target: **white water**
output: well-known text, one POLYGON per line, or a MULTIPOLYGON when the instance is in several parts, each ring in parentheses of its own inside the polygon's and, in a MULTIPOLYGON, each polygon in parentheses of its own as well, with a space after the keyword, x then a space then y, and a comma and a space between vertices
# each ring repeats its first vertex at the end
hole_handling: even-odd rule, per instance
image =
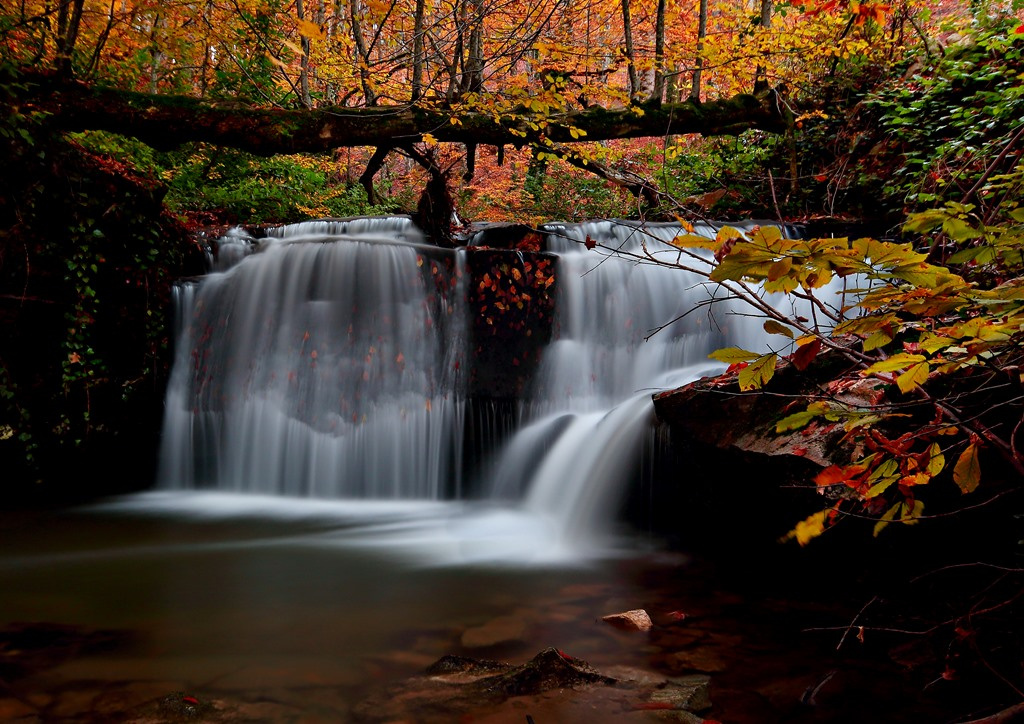
POLYGON ((196 289, 180 293, 183 318, 166 406, 160 480, 164 489, 212 488, 242 492, 326 498, 441 498, 458 482, 464 385, 459 372, 465 314, 458 285, 460 256, 450 255, 451 268, 425 255, 432 252, 389 231, 389 235, 340 234, 323 222, 293 225, 224 272, 210 273, 196 289))
MULTIPOLYGON (((271 508, 295 498, 342 499, 345 514, 365 518, 359 539, 443 560, 560 560, 606 549, 619 500, 639 476, 654 436, 652 394, 722 369, 706 357, 711 350, 732 344, 756 349, 764 335, 758 321, 735 313, 724 303, 686 315, 709 297, 709 289, 690 273, 616 257, 600 247, 625 251, 664 248, 677 229, 662 226, 640 233, 636 225, 608 222, 546 227, 549 247, 559 254, 556 332, 522 407, 520 426, 478 485, 489 505, 428 502, 460 497, 463 486, 461 462, 465 398, 466 317, 462 254, 425 249, 407 219, 348 222, 310 222, 286 227, 262 243, 260 253, 238 252, 238 235, 227 242, 234 249, 197 288, 181 290, 179 305, 190 314, 180 326, 178 355, 168 395, 161 472, 161 488, 273 495, 271 508), (399 520, 382 521, 372 501, 403 500, 399 520), (599 249, 585 249, 587 236, 599 241, 599 249)), ((140 506, 224 507, 226 499, 177 495, 142 499, 140 506)))

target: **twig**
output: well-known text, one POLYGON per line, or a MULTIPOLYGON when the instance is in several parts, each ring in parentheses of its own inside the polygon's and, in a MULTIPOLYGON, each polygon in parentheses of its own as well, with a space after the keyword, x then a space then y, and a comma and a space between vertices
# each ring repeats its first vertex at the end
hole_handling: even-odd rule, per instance
POLYGON ((869 606, 878 601, 878 596, 873 596, 860 610, 845 629, 844 633, 836 647, 837 651, 841 649, 850 632, 855 626, 858 619, 862 616, 869 606))

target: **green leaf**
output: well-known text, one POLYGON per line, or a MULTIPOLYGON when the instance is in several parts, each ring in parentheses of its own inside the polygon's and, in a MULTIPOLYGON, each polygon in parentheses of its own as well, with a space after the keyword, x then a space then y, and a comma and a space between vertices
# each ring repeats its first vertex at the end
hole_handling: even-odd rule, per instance
POLYGON ((944 220, 942 226, 943 230, 951 239, 961 242, 973 238, 977 238, 983 235, 979 230, 975 229, 959 218, 951 217, 944 220))
POLYGON ((901 503, 902 509, 900 519, 901 522, 907 525, 914 525, 918 523, 924 507, 924 503, 919 500, 915 500, 912 506, 906 502, 901 503))
POLYGON ((865 495, 868 500, 876 497, 882 493, 892 485, 896 481, 900 479, 900 475, 891 475, 884 478, 869 489, 865 495))
POLYGON ((891 522, 903 504, 902 502, 898 502, 891 507, 890 507, 873 528, 873 536, 877 537, 882 530, 891 522))

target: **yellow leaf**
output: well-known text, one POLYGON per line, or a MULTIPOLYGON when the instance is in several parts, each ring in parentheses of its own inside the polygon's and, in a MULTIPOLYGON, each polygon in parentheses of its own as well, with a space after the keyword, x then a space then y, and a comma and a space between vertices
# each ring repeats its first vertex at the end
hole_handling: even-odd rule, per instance
POLYGON ((326 37, 323 31, 317 24, 304 19, 297 19, 296 24, 300 34, 308 38, 316 40, 322 40, 326 37))
POLYGON ((959 457, 954 467, 953 476, 954 480, 964 494, 972 492, 976 489, 981 477, 980 467, 977 444, 973 440, 959 457))
POLYGON ((433 135, 429 133, 424 133, 421 138, 423 143, 428 146, 436 146, 438 143, 437 139, 433 135))
POLYGON ((899 353, 893 355, 886 359, 875 363, 870 366, 861 373, 864 375, 869 375, 873 373, 892 372, 926 361, 925 356, 908 353, 899 353))
POLYGON ((758 358, 759 354, 755 352, 751 352, 737 347, 730 347, 717 350, 708 355, 709 357, 728 364, 753 360, 758 358))
POLYGON ((940 447, 937 443, 933 443, 929 449, 929 460, 926 467, 927 472, 932 476, 937 475, 944 468, 945 460, 940 447))
POLYGON ((770 319, 765 321, 763 326, 764 330, 770 334, 777 334, 785 336, 791 339, 794 337, 793 332, 786 326, 774 320, 770 319))
POLYGON ((287 70, 289 66, 284 62, 272 54, 268 52, 264 55, 275 65, 281 68, 287 70))
POLYGON ((863 351, 867 352, 878 348, 883 347, 893 340, 893 336, 883 328, 869 335, 863 344, 863 351))
POLYGON ((914 389, 927 381, 930 371, 930 367, 927 361, 923 361, 913 365, 905 372, 899 375, 896 380, 901 392, 906 393, 914 389))
POLYGON ((769 268, 766 278, 770 281, 775 281, 788 274, 792 267, 792 257, 786 257, 774 262, 769 268))
POLYGON ((771 353, 760 357, 739 371, 738 378, 740 389, 744 391, 762 388, 774 375, 777 358, 777 354, 771 353))
POLYGON ((812 539, 820 535, 824 532, 826 517, 829 511, 826 509, 812 515, 797 524, 794 529, 785 535, 782 539, 784 541, 795 539, 799 545, 804 546, 808 544, 812 539))

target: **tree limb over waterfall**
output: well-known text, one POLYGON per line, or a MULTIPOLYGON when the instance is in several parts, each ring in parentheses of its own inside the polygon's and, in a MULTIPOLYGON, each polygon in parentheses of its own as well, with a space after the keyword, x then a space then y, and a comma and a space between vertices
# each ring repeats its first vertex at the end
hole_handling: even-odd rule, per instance
POLYGON ((596 107, 546 116, 547 127, 537 128, 537 117, 526 110, 498 120, 488 113, 421 106, 367 107, 356 108, 330 107, 308 110, 259 109, 232 102, 220 104, 187 97, 142 94, 102 89, 42 76, 27 84, 33 97, 24 99, 24 109, 45 112, 52 127, 66 131, 101 130, 134 137, 156 148, 165 149, 193 141, 232 147, 260 155, 325 152, 341 147, 373 146, 392 147, 420 141, 427 135, 439 142, 520 146, 690 134, 713 135, 735 135, 751 128, 778 133, 786 129, 787 119, 773 94, 758 96, 741 94, 728 99, 612 109, 596 107))

